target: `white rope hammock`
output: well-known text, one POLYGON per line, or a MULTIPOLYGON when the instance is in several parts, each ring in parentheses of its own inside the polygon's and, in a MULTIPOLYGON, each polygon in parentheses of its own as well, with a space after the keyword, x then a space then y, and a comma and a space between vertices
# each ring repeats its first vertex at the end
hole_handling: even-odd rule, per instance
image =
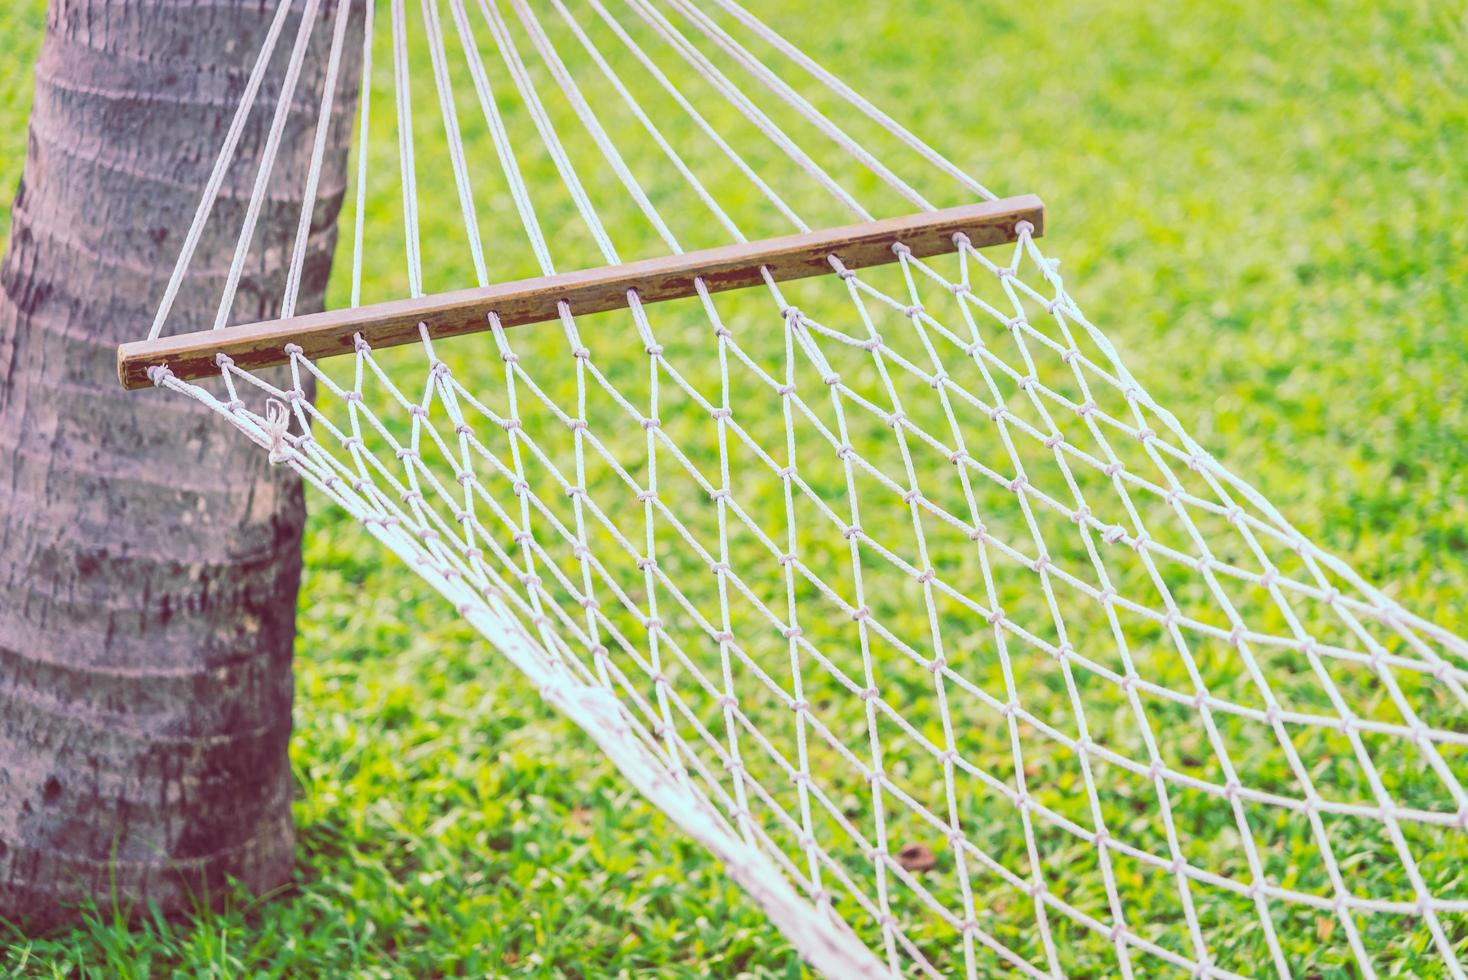
MULTIPOLYGON (((274 374, 226 352, 207 359, 218 381, 196 384, 164 356, 133 364, 139 378, 200 401, 363 523, 586 731, 645 795, 712 852, 814 966, 831 975, 1167 975, 1463 973, 1468 924, 1468 643, 1405 609, 1296 531, 1266 499, 1202 449, 1127 370, 1020 220, 996 249, 956 235, 949 255, 923 256, 897 242, 885 267, 859 270, 830 254, 830 275, 719 294, 695 276, 687 298, 652 307, 633 289, 607 314, 552 301, 551 321, 509 330, 493 307, 476 314, 486 334, 445 340, 426 321, 392 352, 359 331, 342 359, 318 363, 306 340, 270 335, 274 374)), ((259 168, 213 326, 226 338, 289 112, 317 104, 314 152, 280 318, 293 318, 343 50, 362 44, 349 305, 363 307, 372 281, 410 298, 648 257, 616 243, 657 241, 671 253, 999 199, 731 0, 395 0, 380 7, 307 1, 276 13, 148 338, 123 354, 175 349, 170 310, 230 167, 259 168), (235 159, 243 126, 265 81, 281 96, 260 159, 235 159), (294 92, 308 46, 331 45, 322 92, 294 92), (396 131, 396 161, 381 154, 388 129, 396 131)))

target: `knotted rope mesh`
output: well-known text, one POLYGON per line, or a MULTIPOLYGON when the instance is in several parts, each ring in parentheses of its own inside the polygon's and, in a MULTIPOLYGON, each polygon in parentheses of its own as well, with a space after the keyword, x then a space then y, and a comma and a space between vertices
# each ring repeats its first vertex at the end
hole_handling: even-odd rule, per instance
MULTIPOLYGON (((219 381, 197 386, 156 370, 157 385, 199 400, 350 513, 421 574, 601 744, 633 781, 716 853, 815 965, 835 973, 1233 975, 1339 968, 1460 975, 1468 928, 1468 643, 1406 610, 1293 528, 1268 500, 1199 446, 1128 371, 1024 226, 1015 245, 921 260, 897 246, 896 264, 805 281, 658 305, 584 317, 562 304, 559 322, 484 334, 379 352, 360 339, 354 356, 317 364, 293 347, 285 371, 246 372, 221 356, 219 381), (1302 934, 1318 952, 1298 962, 1302 934)), ((249 113, 262 79, 281 85, 276 144, 291 112, 314 104, 318 172, 335 84, 293 99, 294 72, 309 44, 363 44, 350 304, 363 302, 364 269, 391 259, 409 294, 430 291, 440 253, 480 284, 495 281, 495 263, 525 260, 546 274, 589 241, 595 262, 617 263, 617 229, 637 224, 674 251, 691 235, 742 241, 756 228, 805 229, 829 207, 869 219, 868 205, 934 207, 918 188, 969 200, 994 196, 730 0, 528 5, 528 0, 325 5, 297 10, 283 4, 239 111, 249 113), (421 227, 433 206, 463 219, 452 242, 421 227), (374 134, 396 129, 396 165, 374 134), (396 199, 394 233, 374 195, 396 199)), ((260 168, 216 326, 229 322, 274 149, 242 162, 227 137, 215 176, 236 165, 260 168)), ((311 230, 317 188, 308 176, 292 283, 311 230)), ((187 245, 152 334, 162 333, 192 247, 187 245)), ((213 212, 207 190, 191 240, 213 212)))

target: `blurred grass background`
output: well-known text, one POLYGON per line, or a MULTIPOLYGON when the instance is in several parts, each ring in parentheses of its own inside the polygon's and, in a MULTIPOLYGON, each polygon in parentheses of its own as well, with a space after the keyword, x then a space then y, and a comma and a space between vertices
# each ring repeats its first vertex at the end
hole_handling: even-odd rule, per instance
MULTIPOLYGON (((1461 632, 1468 573, 1468 155, 1468 21, 1460 4, 1266 4, 1262 2, 1051 5, 934 0, 907 4, 850 3, 838 16, 816 18, 792 5, 750 2, 751 9, 1000 193, 1039 192, 1049 205, 1048 253, 1063 258, 1068 287, 1121 350, 1133 372, 1211 450, 1266 493, 1299 527, 1420 614, 1461 632)), ((270 903, 235 898, 223 912, 127 931, 105 907, 69 933, 8 941, 0 965, 16 975, 477 975, 502 973, 800 975, 795 957, 721 873, 617 780, 590 742, 541 703, 438 603, 421 602, 418 581, 317 500, 308 531, 293 756, 299 779, 300 868, 295 889, 270 903)), ((0 12, 0 228, 23 161, 31 62, 41 37, 43 4, 24 0, 0 12)))

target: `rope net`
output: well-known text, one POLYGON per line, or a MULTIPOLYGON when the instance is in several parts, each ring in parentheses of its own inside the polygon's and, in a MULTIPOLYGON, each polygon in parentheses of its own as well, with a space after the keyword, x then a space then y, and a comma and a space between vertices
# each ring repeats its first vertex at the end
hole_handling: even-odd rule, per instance
MULTIPOLYGON (((1468 934, 1468 643, 1406 610, 1298 532, 1265 498, 1200 447, 1131 374, 1023 225, 1014 246, 956 253, 855 272, 833 257, 828 277, 658 305, 584 317, 562 304, 559 322, 419 344, 316 364, 291 347, 289 367, 250 373, 221 356, 218 380, 195 385, 156 369, 154 383, 201 402, 364 524, 592 735, 634 783, 720 858, 814 965, 836 975, 1200 975, 1431 972, 1461 977, 1468 934)), ((731 0, 500 0, 282 5, 239 108, 243 120, 261 87, 281 95, 271 143, 246 161, 228 136, 151 336, 182 330, 167 315, 208 222, 237 222, 240 245, 219 301, 218 327, 251 305, 250 243, 280 139, 316 139, 282 315, 291 315, 332 114, 358 113, 349 304, 373 285, 397 296, 623 260, 622 248, 674 251, 845 221, 994 196, 731 0), (241 213, 212 200, 230 168, 258 168, 254 196, 241 213), (294 92, 304 51, 331 46, 321 92, 294 92), (337 91, 336 67, 348 45, 361 45, 365 84, 355 96, 337 91)))

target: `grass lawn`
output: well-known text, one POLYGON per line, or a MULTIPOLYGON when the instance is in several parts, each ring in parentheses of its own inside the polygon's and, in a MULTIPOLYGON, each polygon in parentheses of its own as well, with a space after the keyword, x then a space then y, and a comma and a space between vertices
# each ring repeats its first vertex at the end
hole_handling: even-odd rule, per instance
MULTIPOLYGON (((1468 145, 1468 23, 1452 4, 1221 4, 1096 2, 1053 11, 1021 1, 922 0, 908 5, 856 2, 835 17, 811 18, 795 5, 753 1, 748 6, 1000 194, 1041 193, 1048 206, 1047 254, 1062 257, 1068 286, 1153 396, 1234 471, 1261 489, 1300 529, 1419 615, 1462 633, 1468 582, 1468 145)), ((352 522, 316 498, 308 531, 297 662, 298 879, 289 893, 262 901, 238 896, 220 912, 126 929, 116 909, 95 908, 76 929, 42 937, 0 936, 0 967, 18 976, 293 975, 407 976, 508 974, 801 976, 804 971, 784 941, 710 860, 627 787, 577 727, 551 712, 485 643, 352 522)), ((28 0, 0 10, 0 227, 22 165, 30 65, 41 37, 43 4, 28 0)), ((468 284, 466 255, 446 248, 459 215, 442 209, 423 216, 428 267, 446 285, 468 284)), ((1304 974, 1349 976, 1323 922, 1318 933, 1285 937, 1304 974)), ((368 256, 367 299, 402 293, 400 249, 384 231, 368 256)), ((1402 976, 1430 968, 1416 939, 1383 937, 1402 976)), ((374 134, 374 173, 390 174, 397 149, 385 127, 374 134)), ((385 192, 369 218, 390 225, 397 205, 385 192)), ((1081 976, 1104 968, 1082 952, 1066 966, 1081 976)), ((392 90, 386 57, 374 76, 384 94, 392 90)), ((331 295, 341 303, 348 285, 339 273, 331 295)), ((644 234, 626 252, 656 248, 644 234)))

